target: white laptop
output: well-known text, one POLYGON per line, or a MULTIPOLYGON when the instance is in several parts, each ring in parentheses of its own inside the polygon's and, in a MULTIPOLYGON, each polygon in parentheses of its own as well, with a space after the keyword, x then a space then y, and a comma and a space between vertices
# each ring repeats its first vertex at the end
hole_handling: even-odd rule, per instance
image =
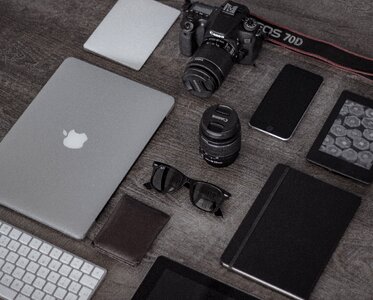
POLYGON ((172 25, 180 14, 180 11, 154 0, 119 0, 92 34, 84 45, 84 49, 129 67, 136 70, 140 70, 143 65, 172 25))
POLYGON ((169 112, 173 108, 174 99, 168 95, 82 61, 69 57, 62 64, 0 143, 0 204, 12 209, 77 239, 82 239, 102 209, 169 112))

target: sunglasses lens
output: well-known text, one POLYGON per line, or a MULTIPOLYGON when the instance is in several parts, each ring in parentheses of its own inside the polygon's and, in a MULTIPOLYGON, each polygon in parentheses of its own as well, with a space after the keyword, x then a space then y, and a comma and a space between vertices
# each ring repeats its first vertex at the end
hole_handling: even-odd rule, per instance
POLYGON ((152 184, 154 188, 161 192, 168 193, 166 192, 171 192, 178 189, 182 186, 184 178, 184 175, 175 169, 167 166, 161 165, 156 168, 156 169, 153 175, 152 180, 152 184))
POLYGON ((221 190, 215 186, 214 186, 210 184, 201 182, 201 183, 197 182, 193 187, 192 194, 192 200, 194 204, 195 205, 202 210, 210 212, 215 210, 217 203, 221 203, 221 201, 223 198, 223 194, 221 190))

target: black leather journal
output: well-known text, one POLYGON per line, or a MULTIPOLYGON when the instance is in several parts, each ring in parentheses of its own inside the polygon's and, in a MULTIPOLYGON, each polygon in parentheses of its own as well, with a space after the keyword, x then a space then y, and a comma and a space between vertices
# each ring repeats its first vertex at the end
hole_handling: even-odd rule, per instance
POLYGON ((135 265, 139 264, 160 232, 167 223, 170 217, 166 214, 158 210, 140 202, 129 196, 124 196, 117 205, 113 214, 93 241, 94 246, 100 251, 120 261, 131 265, 135 265))
POLYGON ((258 196, 221 257, 221 261, 224 266, 245 276, 296 299, 307 299, 337 246, 361 201, 359 197, 284 165, 277 165, 258 196))

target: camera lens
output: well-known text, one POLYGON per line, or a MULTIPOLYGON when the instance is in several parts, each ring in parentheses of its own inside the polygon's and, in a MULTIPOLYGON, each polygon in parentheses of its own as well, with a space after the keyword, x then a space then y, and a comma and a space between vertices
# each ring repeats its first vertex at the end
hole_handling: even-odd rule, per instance
POLYGON ((224 49, 208 43, 203 43, 188 63, 183 76, 183 82, 186 87, 193 95, 204 98, 210 97, 220 86, 230 71, 234 63, 231 54, 224 49))
POLYGON ((234 162, 237 157, 238 157, 241 146, 241 127, 237 112, 231 107, 224 105, 213 105, 206 110, 203 115, 201 120, 199 129, 200 153, 206 162, 215 167, 224 167, 229 165, 234 162))

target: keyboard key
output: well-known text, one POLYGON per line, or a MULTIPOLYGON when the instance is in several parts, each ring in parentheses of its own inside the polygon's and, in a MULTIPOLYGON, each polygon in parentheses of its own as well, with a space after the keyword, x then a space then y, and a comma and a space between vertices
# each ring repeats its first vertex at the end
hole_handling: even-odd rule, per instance
POLYGON ((36 278, 32 284, 34 287, 40 290, 42 290, 42 289, 46 282, 47 281, 41 278, 36 278))
POLYGON ((82 278, 80 279, 80 283, 92 289, 94 289, 98 282, 98 280, 85 274, 84 274, 82 278))
POLYGON ((26 245, 29 243, 32 238, 29 234, 25 233, 23 233, 19 239, 20 242, 26 245))
POLYGON ((57 260, 58 260, 62 253, 62 251, 61 250, 57 248, 53 248, 53 249, 50 253, 49 255, 53 258, 57 260))
POLYGON ((10 241, 10 238, 6 237, 8 236, 2 235, 0 237, 0 246, 5 247, 7 246, 10 241))
POLYGON ((11 285, 11 288, 17 291, 18 293, 21 290, 24 285, 25 284, 21 281, 17 279, 15 279, 11 285))
POLYGON ((61 262, 65 264, 69 264, 71 261, 73 257, 71 254, 67 253, 63 253, 60 259, 61 262))
POLYGON ((21 294, 18 294, 16 298, 14 299, 17 300, 29 300, 29 297, 27 297, 21 294))
POLYGON ((2 284, 6 286, 10 286, 11 282, 12 284, 13 279, 14 278, 8 275, 9 274, 4 274, 1 279, 0 282, 2 284))
POLYGON ((38 263, 44 266, 46 266, 50 263, 51 259, 50 257, 43 254, 42 254, 38 261, 38 263))
POLYGON ((56 271, 60 268, 61 264, 60 262, 54 259, 53 259, 50 263, 48 267, 50 269, 54 271, 56 271))
POLYGON ((58 282, 57 285, 65 289, 67 289, 67 288, 71 282, 71 280, 66 277, 61 277, 58 282))
POLYGON ((52 246, 51 245, 47 243, 44 243, 40 246, 39 251, 42 252, 44 254, 48 255, 52 248, 52 246))
POLYGON ((87 274, 89 275, 93 269, 95 267, 91 264, 86 262, 85 261, 81 269, 82 272, 87 274))
POLYGON ((45 293, 39 290, 35 290, 33 294, 31 295, 31 299, 36 300, 42 300, 45 294, 45 293))
POLYGON ((48 295, 46 295, 43 300, 54 300, 56 299, 52 296, 48 295))
POLYGON ((27 284, 22 288, 21 293, 25 295, 25 296, 29 296, 33 293, 34 289, 33 287, 27 284))
POLYGON ((35 262, 39 259, 40 255, 41 255, 40 252, 36 251, 37 250, 32 249, 30 253, 29 253, 27 257, 31 260, 35 262))
POLYGON ((26 269, 28 271, 32 273, 36 273, 39 267, 39 265, 34 262, 31 261, 28 265, 26 269))
POLYGON ((74 300, 78 299, 78 296, 74 294, 70 293, 68 293, 65 298, 65 300, 74 300))
POLYGON ((17 294, 17 292, 9 288, 8 287, 1 284, 0 285, 0 297, 3 297, 5 299, 14 299, 17 294))
POLYGON ((104 275, 105 271, 102 269, 98 267, 95 267, 95 268, 92 273, 91 275, 97 279, 102 279, 100 278, 104 275))
POLYGON ((55 289, 56 289, 56 285, 53 284, 49 282, 44 286, 43 291, 45 292, 52 295, 55 289))
POLYGON ((55 292, 54 295, 57 299, 63 299, 64 297, 67 293, 67 291, 66 290, 61 288, 62 287, 58 287, 55 292))
POLYGON ((29 244, 30 247, 34 249, 39 249, 39 248, 42 243, 42 241, 36 238, 32 238, 31 242, 29 244))
POLYGON ((60 277, 61 276, 57 273, 53 271, 51 272, 50 273, 47 278, 48 281, 53 283, 54 285, 57 282, 60 277))
POLYGON ((5 223, 1 225, 0 228, 0 232, 1 234, 8 235, 9 232, 11 231, 12 227, 7 224, 5 224, 5 223))
POLYGON ((22 268, 26 268, 26 267, 30 261, 27 258, 23 257, 19 257, 19 258, 16 263, 16 265, 22 268))
POLYGON ((79 293, 79 300, 82 299, 88 299, 90 295, 92 292, 92 290, 86 287, 82 287, 82 288, 79 293))
POLYGON ((32 283, 36 276, 34 274, 27 272, 24 276, 22 280, 27 283, 30 284, 32 283))
POLYGON ((20 245, 21 244, 17 241, 13 240, 11 240, 7 247, 10 250, 14 252, 16 252, 18 249, 20 245))
POLYGON ((19 256, 19 255, 13 252, 10 252, 5 259, 7 261, 13 264, 18 260, 19 256))
POLYGON ((22 232, 19 230, 15 228, 13 228, 9 234, 9 237, 13 239, 14 240, 19 240, 17 239, 21 236, 22 232))
POLYGON ((37 274, 37 276, 42 278, 46 278, 50 272, 50 270, 45 267, 41 266, 38 271, 37 274))
POLYGON ((72 282, 68 288, 69 291, 74 293, 77 294, 81 288, 82 286, 82 285, 76 282, 72 282))
POLYGON ((83 263, 83 260, 82 260, 78 258, 74 258, 71 263, 70 265, 74 268, 77 269, 79 269, 83 263))
POLYGON ((62 276, 63 275, 67 277, 71 271, 72 269, 71 267, 64 265, 59 269, 58 273, 59 272, 62 276))
POLYGON ((3 265, 2 270, 3 272, 8 274, 12 274, 13 271, 15 267, 14 265, 8 262, 7 262, 3 265))
POLYGON ((74 269, 70 274, 70 276, 69 277, 75 281, 79 281, 80 277, 82 276, 82 272, 79 271, 74 269))
POLYGON ((25 274, 25 270, 22 269, 18 267, 16 267, 12 274, 12 276, 18 279, 21 279, 24 275, 25 274))
POLYGON ((5 258, 9 252, 9 250, 5 248, 1 247, 0 248, 0 258, 5 258))
POLYGON ((26 257, 30 251, 31 250, 28 246, 24 245, 21 245, 21 246, 18 251, 17 253, 21 255, 26 257))

